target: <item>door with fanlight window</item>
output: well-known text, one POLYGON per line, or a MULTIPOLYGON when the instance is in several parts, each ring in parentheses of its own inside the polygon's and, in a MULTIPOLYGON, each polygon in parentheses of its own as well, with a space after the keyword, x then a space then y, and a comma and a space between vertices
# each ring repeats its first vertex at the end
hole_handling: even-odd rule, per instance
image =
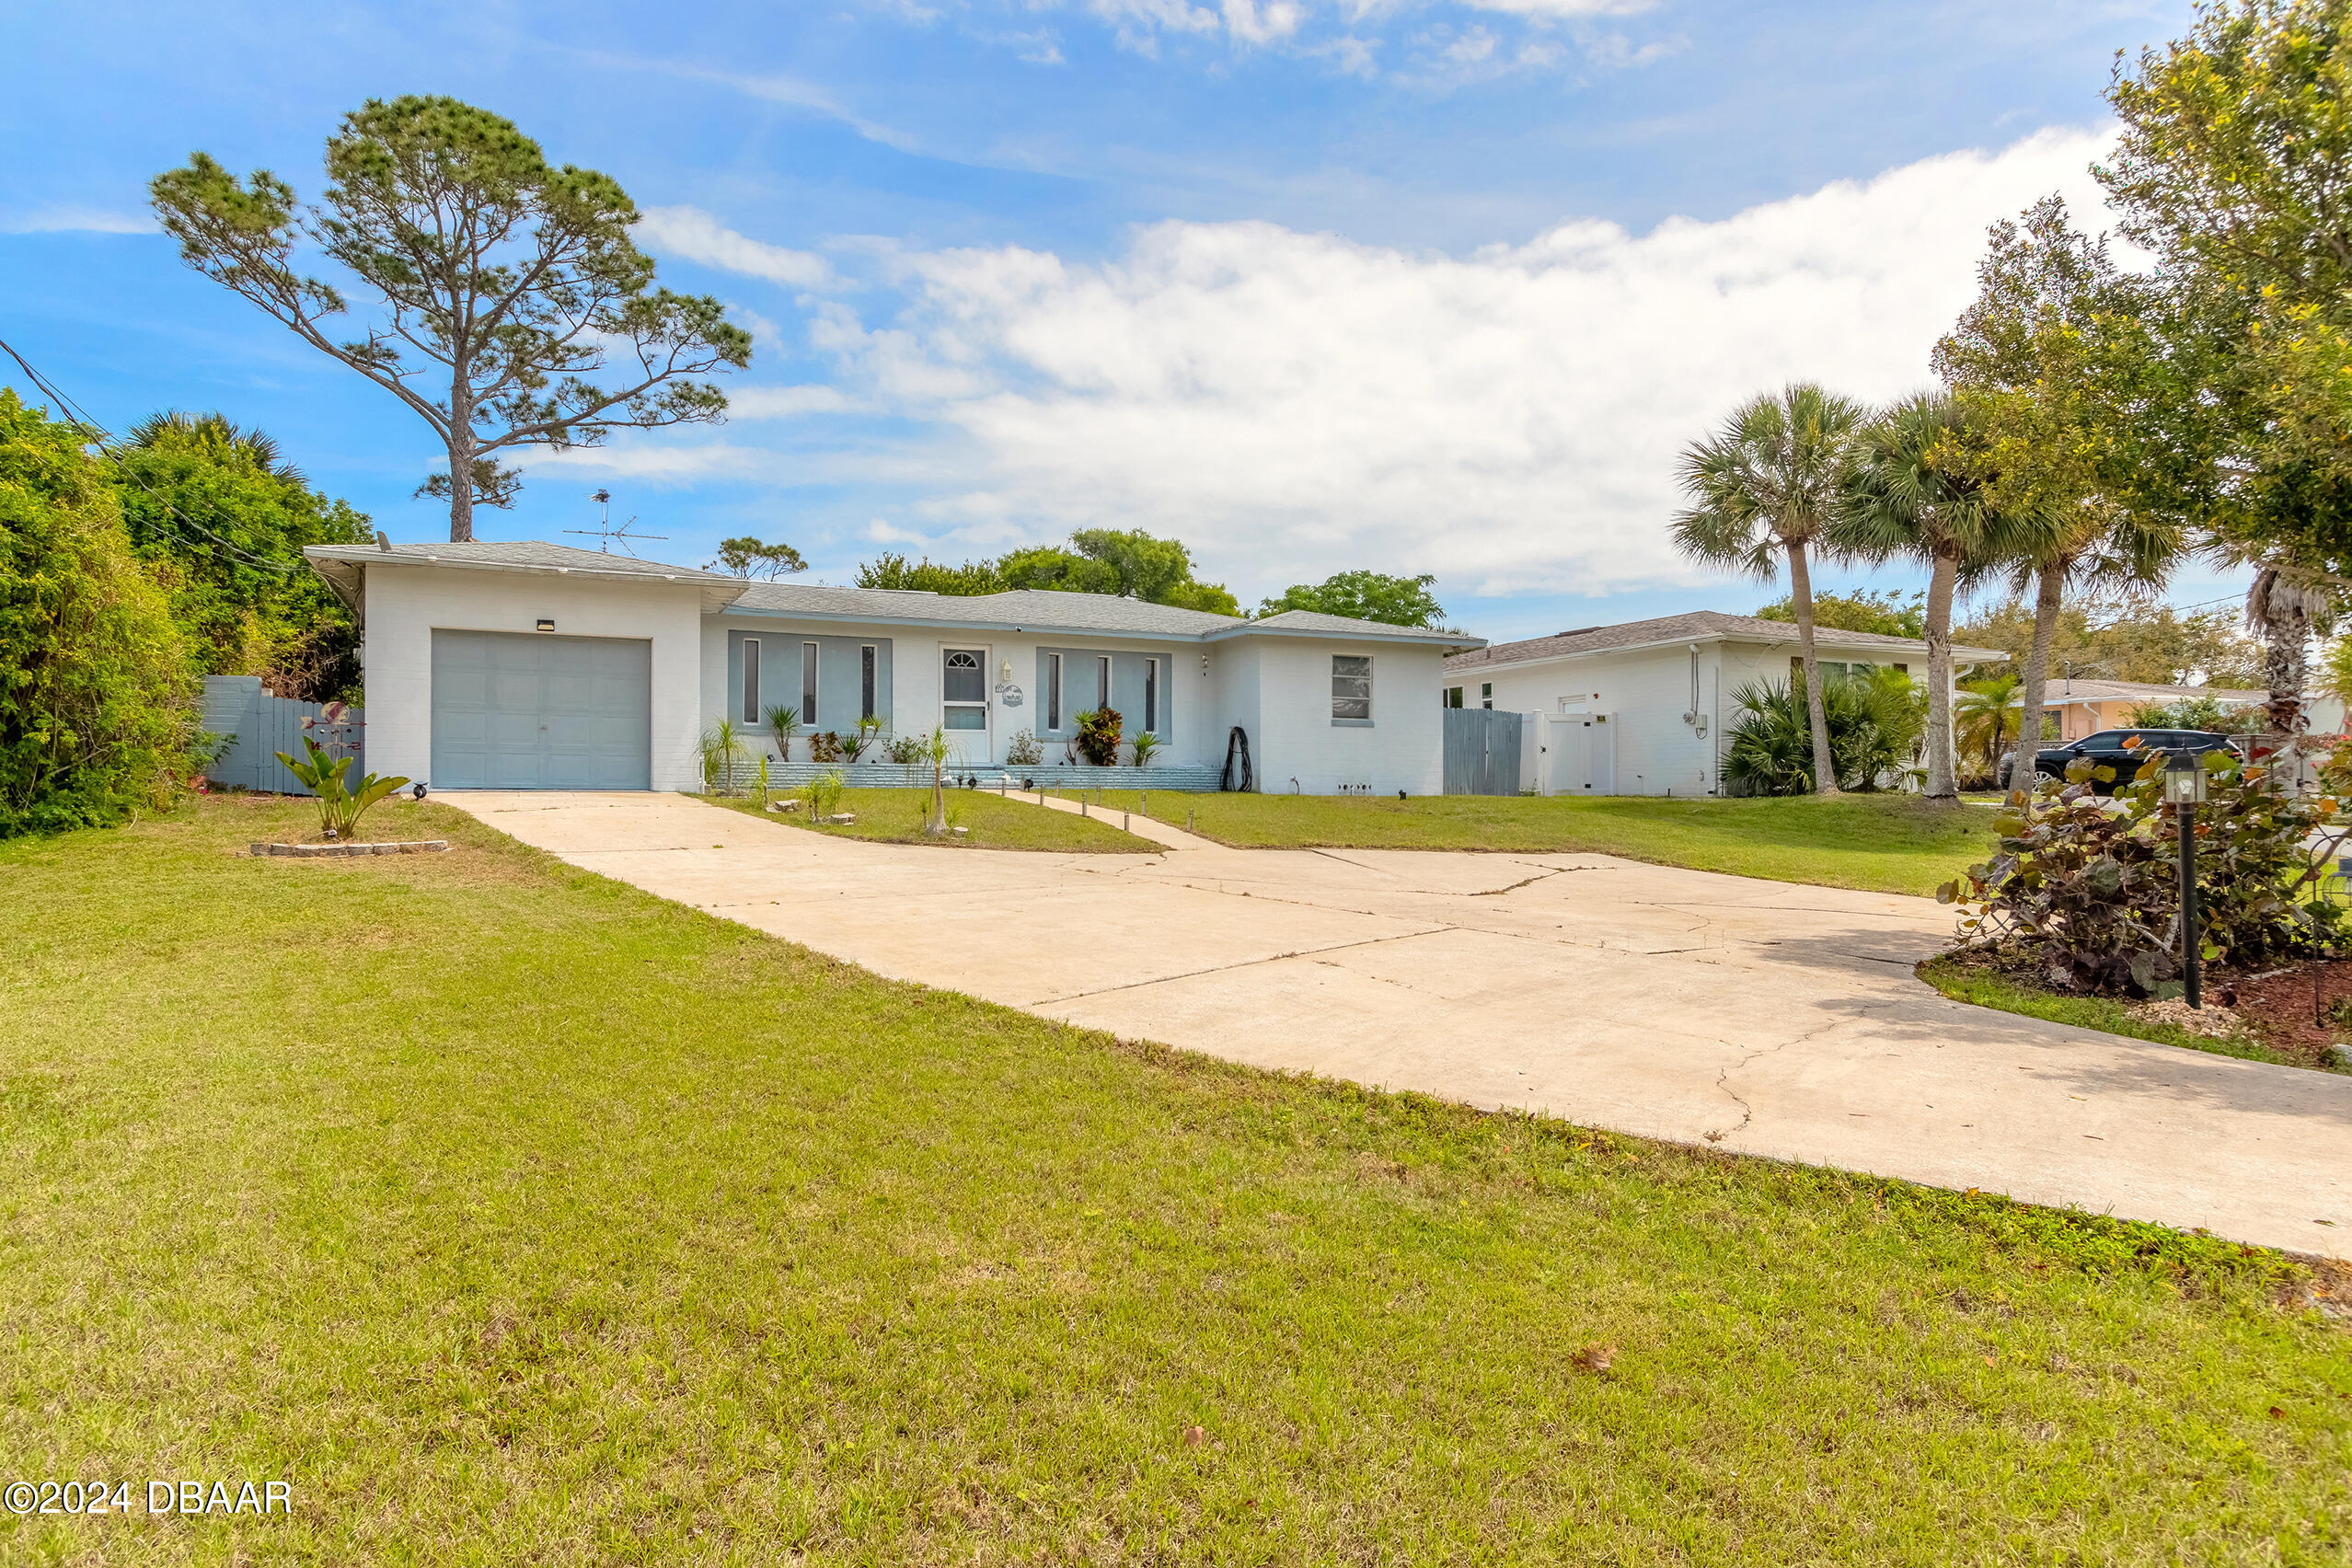
POLYGON ((968 760, 983 760, 986 750, 987 708, 986 679, 986 650, 948 648, 942 651, 941 693, 942 697, 942 722, 951 738, 963 736, 968 760))

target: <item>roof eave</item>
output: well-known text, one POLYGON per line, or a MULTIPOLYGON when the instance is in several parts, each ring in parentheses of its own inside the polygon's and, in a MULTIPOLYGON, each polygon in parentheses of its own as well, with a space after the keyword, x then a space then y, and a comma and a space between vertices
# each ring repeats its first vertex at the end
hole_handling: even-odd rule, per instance
POLYGON ((1355 640, 1381 643, 1435 646, 1457 651, 1473 650, 1487 646, 1487 640, 1401 628, 1391 631, 1349 632, 1310 628, 1268 626, 1251 621, 1234 626, 1214 628, 1200 635, 1200 640, 1214 641, 1241 636, 1276 636, 1332 640, 1355 640))
MULTIPOLYGON (((1652 651, 1663 648, 1711 643, 1745 642, 1765 647, 1794 646, 1794 640, 1768 640, 1730 632, 1717 630, 1663 638, 1639 643, 1535 655, 1523 659, 1495 661, 1477 667, 1499 669, 1559 661, 1652 651)), ((1816 630, 1816 648, 1883 653, 1906 652, 1923 659, 1928 655, 1924 642, 1903 645, 1839 640, 1816 630)), ((1954 660, 1978 663, 2008 660, 2009 655, 1998 650, 1954 647, 1950 651, 1954 660)))

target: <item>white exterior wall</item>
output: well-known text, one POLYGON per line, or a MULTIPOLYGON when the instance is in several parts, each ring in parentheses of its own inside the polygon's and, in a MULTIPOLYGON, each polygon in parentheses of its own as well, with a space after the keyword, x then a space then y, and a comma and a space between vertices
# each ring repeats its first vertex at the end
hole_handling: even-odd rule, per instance
MULTIPOLYGON (((1439 687, 1462 686, 1465 708, 1479 708, 1481 685, 1492 682, 1493 709, 1525 713, 1562 711, 1565 703, 1582 700, 1591 713, 1609 715, 1617 794, 1719 793, 1721 756, 1728 744, 1727 726, 1739 716, 1735 695, 1744 684, 1789 681, 1793 645, 1704 641, 1698 644, 1698 707, 1705 730, 1683 720, 1691 708, 1691 652, 1687 645, 1588 654, 1443 674, 1439 687)), ((1816 647, 1823 662, 1904 665, 1916 680, 1925 678, 1925 652, 1840 649, 1825 641, 1816 647)), ((1523 778, 1533 780, 1533 764, 1523 764, 1523 778)))
POLYGON ((432 630, 440 628, 640 640, 651 642, 651 784, 657 790, 698 789, 702 637, 699 589, 692 583, 640 582, 569 577, 545 572, 482 571, 404 562, 364 565, 365 622, 362 640, 366 695, 365 765, 375 773, 402 775, 431 783, 432 630), (536 633, 536 621, 543 617, 556 621, 555 633, 536 633))
MULTIPOLYGON (((1038 732, 1043 724, 1044 695, 1038 683, 1039 651, 1045 649, 1155 657, 1161 662, 1161 701, 1167 705, 1162 729, 1173 737, 1156 755, 1156 764, 1222 761, 1225 730, 1215 725, 1200 667, 1202 646, 1083 633, 969 632, 906 623, 797 622, 787 617, 723 614, 709 617, 702 636, 702 709, 709 714, 735 711, 728 687, 728 635, 737 632, 793 644, 807 637, 887 640, 891 646, 891 726, 882 735, 926 734, 941 721, 942 662, 946 649, 975 649, 983 651, 989 701, 986 731, 951 731, 948 736, 962 748, 961 765, 976 767, 1001 763, 1012 737, 1024 728, 1038 732), (1001 675, 1008 661, 1020 703, 1011 704, 1001 675)), ((1065 669, 1065 719, 1093 705, 1091 674, 1074 666, 1065 669)), ((1046 762, 1059 762, 1063 741, 1040 734, 1046 762)), ((773 747, 765 726, 753 727, 751 740, 764 749, 773 747)), ((805 760, 805 744, 796 746, 795 760, 805 760)), ((1126 715, 1131 733, 1141 715, 1126 715)))
MULTIPOLYGON (((1382 793, 1436 794, 1442 790, 1442 717, 1435 696, 1443 665, 1441 649, 1269 635, 1230 640, 1215 646, 1216 661, 1235 664, 1228 689, 1235 702, 1228 723, 1241 723, 1250 735, 1260 791, 1289 792, 1294 778, 1303 794, 1322 794, 1362 784, 1382 793), (1368 726, 1334 723, 1331 709, 1332 656, 1369 653, 1373 659, 1373 722, 1368 726), (1245 717, 1250 688, 1255 693, 1256 723, 1245 717)), ((1226 723, 1216 725, 1220 762, 1226 723)))
MULTIPOLYGON (((1701 724, 1686 722, 1682 715, 1691 710, 1692 653, 1684 646, 1593 654, 1440 675, 1439 687, 1464 686, 1464 707, 1480 707, 1480 684, 1492 682, 1496 711, 1560 713, 1579 700, 1589 714, 1607 715, 1617 794, 1709 794, 1717 791, 1719 644, 1701 642, 1697 652, 1701 724)), ((1534 777, 1523 760, 1523 778, 1534 777)))

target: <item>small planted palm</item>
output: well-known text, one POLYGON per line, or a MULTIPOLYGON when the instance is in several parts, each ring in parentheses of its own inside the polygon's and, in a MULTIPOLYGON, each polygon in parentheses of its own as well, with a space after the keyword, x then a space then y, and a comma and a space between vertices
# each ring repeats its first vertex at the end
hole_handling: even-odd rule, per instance
POLYGON ((801 723, 801 711, 798 705, 770 705, 766 709, 766 717, 777 739, 779 760, 790 763, 792 740, 801 723))
POLYGON ((316 798, 319 806, 322 835, 326 839, 346 841, 353 838, 360 820, 370 808, 410 782, 407 777, 384 778, 368 773, 348 789, 344 780, 354 761, 351 756, 334 757, 317 741, 304 737, 306 756, 300 761, 282 751, 274 754, 316 798))

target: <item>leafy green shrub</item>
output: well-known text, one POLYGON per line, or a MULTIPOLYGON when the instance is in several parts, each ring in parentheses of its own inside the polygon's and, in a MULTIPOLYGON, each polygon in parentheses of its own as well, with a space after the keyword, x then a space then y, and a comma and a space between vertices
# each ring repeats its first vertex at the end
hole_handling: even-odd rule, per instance
MULTIPOLYGON (((1909 763, 1925 726, 1924 698, 1905 673, 1889 669, 1825 681, 1823 696, 1832 757, 1840 788, 1857 791, 1880 789, 1909 763)), ((1809 717, 1803 681, 1747 683, 1733 694, 1742 715, 1733 722, 1722 772, 1730 793, 1744 795, 1793 795, 1809 793, 1815 788, 1809 717)))
POLYGON ((80 428, 25 407, 14 392, 0 388, 0 836, 114 823, 135 810, 168 804, 189 767, 196 681, 165 596, 133 559, 111 488, 84 448, 80 428))
POLYGON ((1088 763, 1101 767, 1116 766, 1118 759, 1124 721, 1120 713, 1106 707, 1079 713, 1077 717, 1076 748, 1088 763))
POLYGON ((2212 696, 2200 696, 2166 702, 2139 704, 2128 710, 2128 725, 2133 728, 2195 731, 2230 734, 2257 732, 2264 728, 2266 720, 2260 706, 2234 705, 2226 707, 2212 696))
POLYGON ((1008 743, 1006 760, 1009 766, 1035 766, 1043 761, 1043 745, 1032 729, 1025 727, 1016 732, 1008 743))
POLYGON ((810 737, 812 763, 837 763, 843 760, 844 749, 840 734, 832 731, 812 732, 810 737))
POLYGON ((1163 744, 1159 736, 1150 732, 1140 732, 1130 744, 1134 765, 1139 768, 1148 766, 1150 757, 1163 744))
MULTIPOLYGON (((2064 782, 2041 779, 2032 796, 2017 791, 1996 824, 1996 855, 1938 890, 1939 900, 1961 905, 1963 944, 2009 950, 2030 961, 2046 982, 2057 987, 2144 996, 2180 972, 2178 828, 2161 801, 2165 755, 2157 752, 2106 806, 2096 798, 2093 784, 2115 781, 2116 769, 2079 759, 2064 782)), ((2333 799, 2298 796, 2261 766, 2242 767, 2218 752, 2208 757, 2208 800, 2199 810, 2196 853, 2203 959, 2243 968, 2322 951, 2344 936, 2346 913, 2320 892, 2333 835, 2311 841, 2336 814, 2333 799)))
POLYGON ((894 738, 885 749, 885 755, 891 763, 912 767, 923 761, 925 741, 921 736, 908 735, 894 738))

